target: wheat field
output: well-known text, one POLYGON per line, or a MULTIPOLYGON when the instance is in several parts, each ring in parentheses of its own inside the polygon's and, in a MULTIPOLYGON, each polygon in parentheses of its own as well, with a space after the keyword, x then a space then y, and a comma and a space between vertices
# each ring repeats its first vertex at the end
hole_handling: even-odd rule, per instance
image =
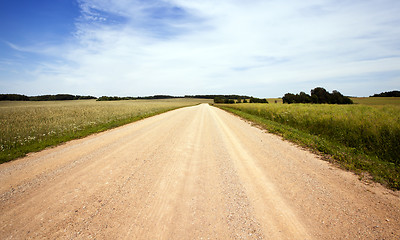
POLYGON ((147 100, 111 101, 80 100, 70 101, 19 102, 4 101, 0 102, 0 163, 22 156, 29 152, 34 151, 72 139, 86 136, 92 133, 98 132, 170 110, 182 107, 203 103, 209 103, 209 100, 184 98, 182 99, 147 100))

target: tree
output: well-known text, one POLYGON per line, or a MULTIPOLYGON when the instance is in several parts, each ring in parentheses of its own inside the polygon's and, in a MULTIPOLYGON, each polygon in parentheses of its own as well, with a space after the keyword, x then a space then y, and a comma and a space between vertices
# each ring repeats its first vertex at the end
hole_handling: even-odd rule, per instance
POLYGON ((220 97, 215 97, 214 99, 214 103, 218 103, 216 104, 220 103, 224 103, 224 100, 220 97))
POLYGON ((330 95, 325 89, 321 87, 318 87, 311 90, 311 95, 313 103, 328 103, 329 101, 330 95))
POLYGON ((352 104, 352 100, 349 98, 344 96, 339 92, 335 90, 334 90, 331 95, 330 103, 333 104, 349 104, 351 102, 352 104))
POLYGON ((283 103, 289 103, 287 104, 296 103, 295 98, 296 100, 296 96, 294 94, 290 93, 287 93, 283 96, 282 101, 283 99, 283 103))
POLYGON ((304 103, 311 103, 312 101, 311 96, 307 94, 304 92, 300 92, 299 96, 298 94, 297 101, 295 102, 304 103))
POLYGON ((236 102, 232 99, 225 99, 224 102, 226 104, 233 104, 236 102))
POLYGON ((263 99, 252 97, 250 99, 250 103, 268 103, 268 102, 265 98, 263 99))
POLYGON ((29 97, 25 96, 26 95, 14 94, 0 94, 0 101, 29 101, 29 97))
POLYGON ((395 90, 393 91, 387 92, 383 92, 379 94, 375 94, 372 96, 370 97, 400 97, 400 91, 395 90))
POLYGON ((318 87, 312 90, 311 91, 311 96, 303 92, 299 94, 286 93, 282 99, 283 99, 283 103, 289 103, 287 104, 296 103, 312 103, 319 104, 323 103, 332 104, 353 104, 352 100, 348 97, 344 96, 339 92, 336 90, 333 91, 332 94, 327 91, 324 88, 318 87))

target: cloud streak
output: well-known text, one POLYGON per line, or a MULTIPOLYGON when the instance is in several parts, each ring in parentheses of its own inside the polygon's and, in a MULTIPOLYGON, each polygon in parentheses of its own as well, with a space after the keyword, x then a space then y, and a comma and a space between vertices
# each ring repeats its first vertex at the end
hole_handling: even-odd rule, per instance
POLYGON ((288 91, 299 92, 318 86, 337 89, 348 95, 367 95, 377 92, 376 84, 370 79, 380 77, 382 91, 399 87, 400 73, 400 35, 398 14, 400 7, 399 1, 324 1, 320 0, 302 1, 249 1, 225 0, 217 2, 205 0, 201 1, 167 0, 161 1, 95 0, 79 0, 81 15, 76 21, 76 31, 69 42, 57 45, 24 48, 8 43, 16 51, 42 52, 52 60, 42 61, 30 74, 35 80, 28 83, 28 87, 33 91, 65 92, 99 95, 126 95, 235 93, 266 97, 281 96, 288 91), (347 79, 348 83, 341 83, 339 79, 347 79))

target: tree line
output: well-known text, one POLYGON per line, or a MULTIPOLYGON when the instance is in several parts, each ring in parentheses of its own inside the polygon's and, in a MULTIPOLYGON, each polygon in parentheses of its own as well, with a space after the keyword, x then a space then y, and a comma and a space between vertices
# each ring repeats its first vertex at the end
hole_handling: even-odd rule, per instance
POLYGON ((236 99, 234 100, 241 99, 247 99, 251 98, 250 96, 242 95, 233 95, 235 94, 228 95, 224 95, 218 94, 220 95, 185 95, 185 97, 192 98, 209 99, 221 98, 224 99, 236 99))
POLYGON ((97 101, 108 101, 129 100, 136 100, 143 99, 147 100, 154 99, 163 99, 184 98, 189 98, 208 99, 223 99, 222 101, 224 102, 230 100, 236 101, 244 99, 250 99, 252 98, 255 103, 258 99, 251 97, 243 95, 187 95, 181 96, 161 95, 155 95, 153 96, 134 97, 126 96, 128 97, 108 96, 103 96, 97 99, 97 101))
POLYGON ((96 97, 92 96, 87 96, 73 95, 67 94, 47 95, 33 96, 29 96, 18 94, 0 94, 0 101, 48 101, 69 100, 75 100, 92 99, 96 99, 96 97))
POLYGON ((388 92, 384 92, 377 94, 375 94, 369 97, 400 97, 400 91, 395 90, 393 91, 388 92))
MULTIPOLYGON (((130 97, 104 96, 97 98, 93 96, 86 96, 66 94, 29 96, 18 94, 0 94, 0 101, 46 101, 69 100, 96 99, 100 101, 135 100, 142 99, 161 99, 184 98, 214 99, 214 103, 223 103, 227 104, 240 103, 268 103, 267 99, 253 97, 244 95, 189 95, 181 96, 161 95, 130 97)), ((348 97, 344 96, 339 92, 335 90, 331 93, 320 87, 311 90, 311 95, 301 92, 298 94, 286 93, 283 98, 283 103, 317 103, 340 104, 353 104, 352 100, 348 97)), ((396 91, 384 92, 370 96, 372 97, 400 97, 400 91, 396 91)))
POLYGON ((296 103, 304 103, 325 104, 353 104, 353 102, 349 97, 345 96, 342 95, 339 91, 335 90, 331 93, 328 92, 328 91, 321 87, 318 87, 311 90, 311 95, 304 93, 306 92, 301 92, 298 94, 286 93, 282 99, 284 104, 285 103, 289 103, 287 104, 296 103))
POLYGON ((214 98, 214 103, 226 104, 245 103, 268 103, 268 101, 264 98, 259 98, 243 96, 244 97, 239 96, 236 98, 232 98, 220 96, 218 96, 214 98))
POLYGON ((110 101, 129 100, 147 100, 168 99, 179 98, 183 98, 182 96, 178 96, 162 95, 155 95, 153 96, 147 96, 139 97, 141 96, 136 97, 132 97, 128 96, 124 97, 112 96, 103 96, 98 98, 97 101, 110 101))

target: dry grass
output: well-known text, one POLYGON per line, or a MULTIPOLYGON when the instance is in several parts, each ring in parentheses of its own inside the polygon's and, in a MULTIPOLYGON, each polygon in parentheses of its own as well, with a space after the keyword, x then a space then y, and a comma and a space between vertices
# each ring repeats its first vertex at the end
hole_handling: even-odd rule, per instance
POLYGON ((54 145, 72 139, 77 138, 118 126, 147 117, 173 109, 205 102, 210 102, 209 100, 193 99, 168 99, 164 100, 141 100, 102 102, 91 100, 63 101, 35 102, 0 102, 0 163, 11 160, 17 157, 23 156, 28 152, 40 150, 48 146, 54 145))
POLYGON ((361 97, 359 98, 351 98, 355 104, 370 105, 378 106, 381 105, 396 105, 400 106, 400 97, 361 97))

